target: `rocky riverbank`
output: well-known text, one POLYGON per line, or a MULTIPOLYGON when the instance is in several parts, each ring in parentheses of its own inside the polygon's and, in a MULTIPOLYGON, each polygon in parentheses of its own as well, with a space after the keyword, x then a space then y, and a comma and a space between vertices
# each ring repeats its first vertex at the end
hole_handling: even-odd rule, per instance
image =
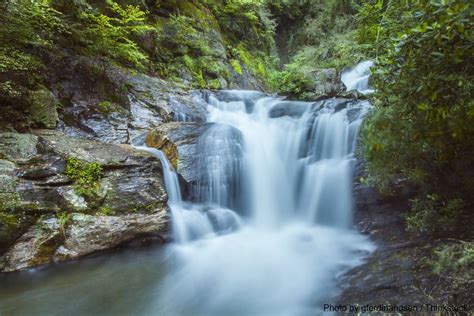
MULTIPOLYGON (((367 262, 346 273, 342 278, 341 285, 342 295, 335 300, 342 305, 353 305, 416 306, 426 308, 426 304, 450 306, 466 306, 469 311, 474 307, 474 285, 467 275, 462 276, 456 273, 448 273, 444 275, 435 272, 436 262, 440 259, 435 256, 437 250, 459 244, 459 240, 448 238, 439 238, 409 231, 406 224, 405 217, 409 209, 409 199, 414 195, 414 189, 401 183, 397 195, 390 198, 383 197, 373 188, 361 183, 360 178, 364 175, 363 164, 359 163, 355 176, 354 193, 356 208, 354 219, 355 226, 361 233, 369 235, 378 248, 367 258, 367 262)), ((462 230, 470 228, 460 228, 460 235, 462 230)))

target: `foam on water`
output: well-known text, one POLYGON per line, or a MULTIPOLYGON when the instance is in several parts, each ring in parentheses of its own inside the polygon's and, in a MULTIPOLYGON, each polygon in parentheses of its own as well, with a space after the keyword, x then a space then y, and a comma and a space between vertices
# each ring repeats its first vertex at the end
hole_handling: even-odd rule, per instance
MULTIPOLYGON (((195 186, 195 203, 184 203, 177 192, 178 180, 166 159, 161 153, 148 149, 162 160, 173 219, 173 229, 176 240, 168 249, 168 262, 171 272, 155 289, 156 301, 148 308, 148 312, 163 315, 289 315, 311 315, 320 310, 321 304, 337 294, 337 280, 342 273, 360 263, 364 254, 374 249, 368 239, 352 230, 352 173, 354 161, 354 152, 358 127, 368 106, 367 102, 357 102, 337 111, 331 109, 315 110, 309 102, 302 117, 282 116, 273 119, 268 113, 283 100, 250 91, 226 91, 222 100, 209 96, 208 121, 216 124, 200 140, 200 149, 203 155, 204 176, 195 186)), ((292 102, 285 101, 286 106, 292 107, 292 102)))

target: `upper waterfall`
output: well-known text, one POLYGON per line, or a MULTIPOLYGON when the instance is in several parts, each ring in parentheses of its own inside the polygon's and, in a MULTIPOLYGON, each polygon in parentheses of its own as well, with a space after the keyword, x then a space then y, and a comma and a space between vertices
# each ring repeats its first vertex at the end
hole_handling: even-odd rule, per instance
POLYGON ((359 63, 352 68, 345 71, 341 74, 341 80, 346 87, 347 91, 356 90, 363 94, 370 94, 375 91, 369 86, 370 70, 373 65, 373 61, 367 60, 369 61, 364 61, 359 63))

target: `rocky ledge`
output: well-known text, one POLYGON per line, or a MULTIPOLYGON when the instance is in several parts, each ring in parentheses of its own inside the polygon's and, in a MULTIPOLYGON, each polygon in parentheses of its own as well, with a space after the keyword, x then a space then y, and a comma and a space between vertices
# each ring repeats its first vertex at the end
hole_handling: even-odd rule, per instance
POLYGON ((58 131, 46 130, 35 130, 28 134, 10 133, 0 133, 0 255, 0 271, 13 271, 54 261, 77 258, 95 252, 116 247, 131 240, 144 237, 162 241, 168 237, 167 195, 163 184, 161 164, 158 159, 146 152, 137 150, 129 145, 114 145, 86 139, 69 137, 58 131))

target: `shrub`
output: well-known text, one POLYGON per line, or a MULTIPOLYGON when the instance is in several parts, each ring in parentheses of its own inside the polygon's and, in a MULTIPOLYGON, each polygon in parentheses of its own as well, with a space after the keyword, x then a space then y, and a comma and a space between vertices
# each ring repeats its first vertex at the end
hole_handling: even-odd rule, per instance
MULTIPOLYGON (((474 152, 474 97, 474 59, 472 52, 474 45, 474 23, 471 17, 472 5, 461 1, 443 1, 400 4, 391 0, 390 13, 380 15, 385 20, 376 22, 382 29, 379 40, 381 47, 373 75, 374 86, 377 90, 374 99, 377 110, 365 121, 362 132, 363 154, 367 161, 370 174, 380 188, 391 188, 397 179, 403 179, 416 185, 419 191, 414 206, 415 214, 410 214, 409 223, 429 224, 434 214, 458 208, 460 199, 468 204, 472 203, 474 184, 473 162, 474 152), (430 195, 437 198, 426 199, 430 195)), ((469 208, 460 208, 465 213, 469 208)), ((444 218, 446 222, 451 215, 444 218)), ((433 221, 439 224, 443 221, 433 221)))

